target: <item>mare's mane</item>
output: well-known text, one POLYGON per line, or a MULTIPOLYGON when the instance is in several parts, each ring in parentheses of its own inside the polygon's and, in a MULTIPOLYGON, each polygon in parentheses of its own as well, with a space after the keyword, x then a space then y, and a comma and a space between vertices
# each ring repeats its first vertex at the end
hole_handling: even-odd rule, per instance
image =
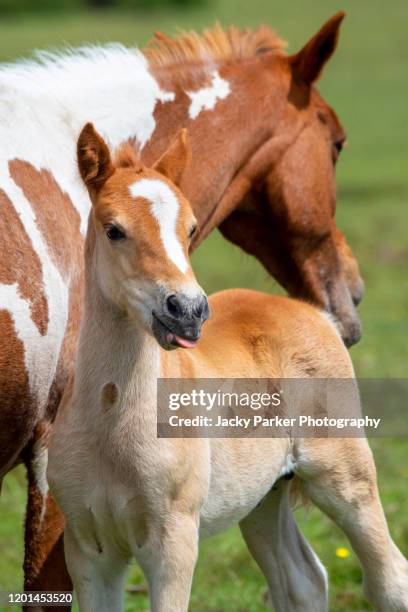
POLYGON ((217 61, 238 61, 253 57, 264 52, 271 51, 282 54, 286 44, 267 26, 263 25, 254 30, 248 29, 240 30, 234 26, 224 29, 218 23, 215 27, 204 30, 202 34, 193 31, 183 32, 174 38, 158 33, 145 49, 129 48, 121 44, 93 45, 76 48, 67 48, 56 51, 36 51, 31 58, 0 64, 0 100, 14 96, 16 89, 25 96, 49 95, 48 97, 65 105, 67 98, 73 94, 80 96, 82 89, 100 87, 107 74, 120 83, 133 73, 135 83, 146 68, 146 59, 153 68, 198 64, 213 64, 217 61), (86 83, 88 87, 78 88, 78 78, 82 79, 81 84, 86 83))
POLYGON ((254 30, 248 29, 241 30, 234 26, 224 29, 217 23, 213 28, 205 29, 202 34, 192 31, 181 32, 177 37, 172 38, 160 32, 156 33, 154 38, 148 44, 143 53, 153 67, 163 67, 187 63, 235 60, 244 60, 268 51, 272 51, 283 54, 286 44, 275 32, 266 25, 262 25, 254 30))

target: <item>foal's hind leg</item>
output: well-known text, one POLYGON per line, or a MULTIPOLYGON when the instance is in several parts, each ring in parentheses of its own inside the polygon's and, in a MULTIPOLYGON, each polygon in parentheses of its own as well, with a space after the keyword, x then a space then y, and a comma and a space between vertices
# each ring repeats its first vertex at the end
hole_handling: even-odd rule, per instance
POLYGON ((274 607, 277 612, 324 612, 327 608, 327 575, 324 568, 296 525, 290 505, 289 492, 291 483, 286 480, 280 480, 259 506, 241 522, 240 527, 250 551, 266 577, 274 607))
POLYGON ((384 612, 408 612, 408 563, 391 539, 379 497, 376 481, 376 471, 370 448, 366 439, 312 439, 299 441, 296 445, 295 459, 297 464, 297 471, 304 482, 305 491, 315 504, 337 523, 336 524, 345 532, 361 562, 364 570, 364 589, 367 597, 377 610, 384 612))

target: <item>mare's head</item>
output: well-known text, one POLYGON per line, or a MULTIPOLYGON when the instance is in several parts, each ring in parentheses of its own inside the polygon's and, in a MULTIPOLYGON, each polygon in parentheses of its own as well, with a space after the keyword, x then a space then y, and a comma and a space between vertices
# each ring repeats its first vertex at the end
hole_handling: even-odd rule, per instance
POLYGON ((343 336, 347 344, 354 344, 361 336, 360 324, 355 308, 362 296, 363 287, 356 262, 343 236, 337 228, 334 219, 336 204, 335 166, 346 139, 346 134, 334 111, 317 92, 315 85, 325 64, 336 48, 340 24, 345 14, 338 14, 326 23, 320 31, 295 55, 288 58, 291 77, 289 103, 303 124, 299 135, 286 151, 281 161, 268 175, 264 188, 274 209, 274 218, 285 230, 286 239, 290 245, 292 254, 289 266, 293 265, 291 293, 296 293, 295 283, 298 269, 306 290, 302 296, 319 304, 333 314, 339 322, 343 336))
POLYGON ((189 261, 190 243, 196 228, 196 221, 189 204, 177 186, 189 161, 189 151, 186 132, 182 130, 170 147, 151 169, 144 167, 136 157, 129 145, 125 145, 113 160, 107 145, 91 124, 87 124, 80 134, 77 151, 80 173, 89 191, 92 203, 87 240, 92 235, 93 260, 88 264, 96 267, 94 277, 105 300, 153 335, 165 350, 177 347, 193 348, 199 337, 202 325, 209 315, 207 298, 196 280, 189 261))
MULTIPOLYGON (((336 164, 346 139, 346 134, 335 112, 320 95, 315 86, 324 66, 335 50, 343 13, 339 13, 329 20, 313 38, 296 54, 291 56, 268 49, 268 43, 258 48, 259 60, 265 74, 275 75, 275 82, 264 85, 270 89, 270 117, 275 123, 271 137, 249 162, 247 173, 253 183, 238 209, 228 217, 220 229, 226 236, 259 258, 265 266, 292 295, 309 301, 330 312, 337 321, 345 343, 351 345, 359 340, 361 333, 360 323, 355 307, 362 298, 363 286, 356 260, 335 222, 336 196, 335 170, 336 164), (276 123, 277 108, 279 108, 279 118, 276 123)), ((263 107, 259 106, 259 113, 264 112, 263 107)))

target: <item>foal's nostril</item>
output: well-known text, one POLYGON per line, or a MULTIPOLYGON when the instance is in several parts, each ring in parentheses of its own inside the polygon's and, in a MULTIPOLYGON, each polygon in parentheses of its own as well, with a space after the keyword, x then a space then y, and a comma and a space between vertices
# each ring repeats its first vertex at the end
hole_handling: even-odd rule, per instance
POLYGON ((205 321, 209 316, 209 308, 208 301, 205 295, 192 299, 183 295, 171 294, 166 299, 166 308, 168 316, 176 320, 187 322, 189 319, 191 323, 198 320, 205 321))
POLYGON ((200 300, 194 307, 193 311, 194 315, 198 318, 207 319, 209 315, 209 307, 207 298, 204 295, 200 300))
POLYGON ((179 318, 184 314, 184 310, 182 305, 180 301, 177 297, 177 296, 173 294, 167 297, 166 302, 167 308, 169 315, 175 318, 179 318))

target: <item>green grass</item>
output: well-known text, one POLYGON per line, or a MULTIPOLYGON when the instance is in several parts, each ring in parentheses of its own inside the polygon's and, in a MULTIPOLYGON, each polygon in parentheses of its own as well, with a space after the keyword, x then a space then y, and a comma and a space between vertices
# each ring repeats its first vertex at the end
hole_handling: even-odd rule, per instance
MULTIPOLYGON (((16 21, 3 19, 0 24, 0 59, 7 60, 29 53, 31 49, 92 41, 101 42, 112 40, 144 44, 156 28, 172 33, 178 27, 200 28, 213 23, 217 16, 223 24, 252 25, 262 21, 270 23, 291 42, 290 50, 298 49, 327 17, 342 7, 348 12, 337 53, 324 75, 320 89, 337 110, 348 132, 349 144, 338 165, 339 196, 337 218, 359 260, 366 285, 366 296, 360 309, 364 326, 364 338, 351 352, 359 377, 406 377, 408 360, 408 294, 407 277, 408 255, 408 190, 405 178, 408 153, 406 122, 406 102, 408 94, 406 40, 408 5, 405 0, 396 0, 389 6, 378 0, 339 3, 327 0, 281 2, 265 0, 220 0, 190 10, 156 13, 108 13, 56 16, 25 17, 16 21)), ((247 552, 236 528, 202 544, 193 587, 191 609, 195 612, 256 612, 266 609, 264 580, 247 552)), ((335 556, 336 547, 348 545, 343 535, 319 511, 313 510, 307 514, 299 510, 298 517, 303 530, 330 573, 331 609, 336 612, 370 610, 361 593, 361 572, 354 553, 344 559, 335 556)), ((257 263, 214 233, 193 257, 198 277, 208 292, 231 286, 246 286, 276 292, 277 286, 257 263)), ((404 552, 408 555, 408 444, 406 439, 373 441, 373 446, 379 473, 380 491, 393 536, 404 552)), ((19 468, 6 478, 0 500, 0 589, 20 588, 21 584, 22 536, 25 476, 19 468)), ((127 594, 127 610, 148 610, 146 594, 127 594)), ((132 566, 129 577, 133 584, 144 584, 140 570, 132 566)))

